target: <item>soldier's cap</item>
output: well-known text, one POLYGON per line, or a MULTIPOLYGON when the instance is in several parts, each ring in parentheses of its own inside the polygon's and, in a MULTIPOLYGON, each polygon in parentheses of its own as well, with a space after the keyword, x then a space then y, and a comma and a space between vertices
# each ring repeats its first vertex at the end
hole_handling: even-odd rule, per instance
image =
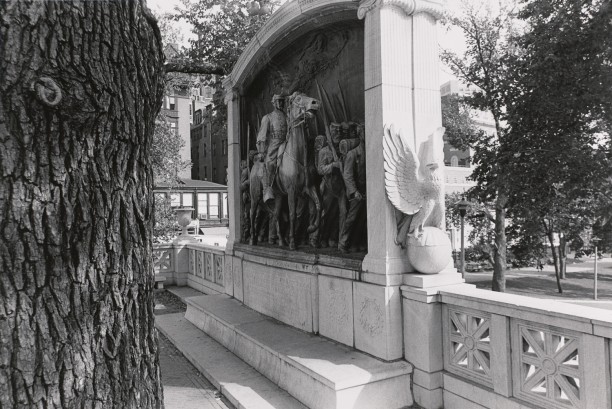
POLYGON ((273 103, 278 100, 282 100, 286 99, 282 96, 278 94, 274 94, 272 98, 272 103, 273 103))

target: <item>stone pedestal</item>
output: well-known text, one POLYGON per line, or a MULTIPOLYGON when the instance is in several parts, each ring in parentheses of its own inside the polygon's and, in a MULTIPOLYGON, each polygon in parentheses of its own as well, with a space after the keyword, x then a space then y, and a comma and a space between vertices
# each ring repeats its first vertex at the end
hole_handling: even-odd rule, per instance
POLYGON ((173 256, 175 261, 174 268, 174 285, 179 286, 183 286, 187 285, 187 277, 189 270, 189 250, 186 245, 196 243, 198 241, 187 235, 185 236, 181 235, 172 241, 173 249, 173 256))
POLYGON ((458 273, 449 269, 437 275, 406 275, 411 277, 407 281, 415 286, 401 286, 402 299, 404 359, 414 365, 413 390, 415 402, 425 409, 440 409, 444 407, 443 396, 443 375, 444 363, 442 323, 442 306, 438 295, 440 290, 461 286, 476 287, 462 282, 464 281, 458 273))
POLYGON ((394 243, 396 232, 395 209, 385 197, 383 157, 383 125, 393 123, 396 129, 402 129, 417 153, 432 132, 441 126, 441 110, 438 69, 438 47, 436 33, 436 19, 440 17, 443 5, 443 1, 409 0, 398 1, 376 0, 366 0, 361 2, 358 14, 360 18, 365 18, 365 98, 367 102, 365 111, 367 180, 368 253, 363 262, 363 270, 371 275, 364 275, 364 280, 386 285, 397 284, 401 279, 390 277, 413 271, 405 251, 394 243), (382 282, 375 274, 388 276, 382 282))

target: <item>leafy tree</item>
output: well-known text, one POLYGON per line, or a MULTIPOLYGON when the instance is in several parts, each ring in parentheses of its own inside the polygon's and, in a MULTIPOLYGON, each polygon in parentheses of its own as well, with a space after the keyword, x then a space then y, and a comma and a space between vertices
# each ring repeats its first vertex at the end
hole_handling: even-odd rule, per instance
POLYGON ((159 114, 155 122, 155 127, 151 151, 151 160, 155 182, 163 182, 172 185, 176 185, 180 173, 191 166, 191 162, 183 160, 180 153, 185 144, 184 140, 180 137, 170 125, 163 114, 159 114))
POLYGON ((479 134, 477 138, 465 140, 465 145, 469 146, 474 153, 472 160, 474 166, 472 177, 478 184, 469 193, 481 203, 494 203, 494 215, 490 215, 494 222, 494 244, 491 249, 494 269, 492 287, 493 291, 505 291, 505 276, 507 243, 505 229, 510 175, 500 158, 506 154, 505 144, 507 130, 503 121, 506 102, 504 83, 508 75, 507 54, 513 50, 508 45, 508 39, 515 30, 512 24, 512 10, 502 8, 494 15, 485 1, 479 2, 463 2, 461 12, 456 16, 446 18, 446 23, 461 30, 466 40, 466 51, 461 55, 448 51, 441 52, 441 58, 464 83, 477 85, 478 89, 467 101, 472 108, 491 113, 495 124, 496 135, 479 134))
POLYGON ((467 150, 485 136, 483 130, 478 128, 472 117, 472 109, 461 96, 451 94, 441 98, 442 116, 442 122, 445 129, 444 138, 449 144, 458 149, 463 150, 467 150))
MULTIPOLYGON (((179 175, 183 170, 189 168, 191 165, 190 161, 183 161, 180 153, 185 141, 178 135, 165 118, 163 114, 160 113, 155 123, 155 130, 153 136, 153 141, 151 151, 151 161, 155 183, 157 184, 161 182, 166 184, 173 188, 178 186, 180 182, 179 175)), ((170 241, 174 235, 178 226, 176 214, 170 205, 170 198, 156 194, 154 206, 154 215, 153 240, 157 242, 163 242, 170 241)))
POLYGON ((213 87, 212 133, 217 134, 227 134, 227 109, 223 99, 224 93, 222 82, 226 75, 230 73, 234 65, 243 51, 280 3, 276 0, 262 2, 261 7, 257 12, 252 11, 253 4, 260 3, 247 0, 202 0, 195 2, 187 0, 182 0, 182 4, 176 8, 173 18, 178 21, 185 21, 191 24, 198 38, 190 40, 190 47, 185 53, 185 61, 193 61, 199 64, 206 64, 211 69, 200 71, 201 74, 217 74, 205 76, 202 82, 213 87))
POLYGON ((507 116, 509 131, 507 137, 509 154, 501 159, 514 177, 509 189, 511 199, 509 205, 513 217, 541 225, 550 242, 560 292, 562 291, 559 281, 565 270, 564 239, 577 235, 595 220, 594 205, 610 174, 608 149, 612 110, 612 78, 610 74, 612 57, 612 8, 609 2, 599 0, 588 2, 569 0, 549 1, 533 0, 526 2, 517 16, 526 22, 525 31, 514 37, 515 48, 521 51, 510 56, 508 62, 513 68, 509 73, 507 116), (553 244, 554 232, 563 233, 559 253, 553 244))
MULTIPOLYGON (((563 232, 562 240, 577 235, 586 223, 576 223, 575 219, 592 220, 593 214, 584 203, 599 202, 598 192, 609 173, 608 135, 610 128, 610 94, 612 78, 610 72, 610 5, 605 0, 587 3, 571 0, 549 1, 525 0, 517 16, 521 21, 521 30, 516 29, 515 13, 504 10, 496 17, 487 17, 473 3, 466 5, 463 16, 450 20, 465 33, 468 45, 466 53, 460 57, 447 52, 442 55, 458 77, 480 88, 469 101, 472 106, 491 112, 496 124, 497 136, 470 142, 476 165, 473 176, 478 186, 472 191, 482 201, 496 200, 496 252, 505 254, 506 244, 504 226, 507 211, 515 222, 523 223, 520 230, 529 236, 539 229, 547 236, 551 244, 554 232, 563 232), (539 227, 527 228, 527 222, 539 227)), ((558 286, 565 258, 553 251, 558 278, 558 286)), ((493 287, 498 270, 496 262, 493 287)))
POLYGON ((154 326, 151 223, 153 201, 150 151, 154 126, 163 92, 163 58, 160 36, 154 17, 148 14, 141 1, 38 1, 32 2, 0 1, 0 162, 0 341, 0 408, 60 407, 65 408, 163 408, 163 396, 159 366, 157 333, 154 326))

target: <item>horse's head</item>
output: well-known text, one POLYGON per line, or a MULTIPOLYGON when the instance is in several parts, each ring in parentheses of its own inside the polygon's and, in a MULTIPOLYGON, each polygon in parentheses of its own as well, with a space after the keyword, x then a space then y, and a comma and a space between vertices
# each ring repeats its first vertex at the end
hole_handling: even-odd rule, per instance
POLYGON ((320 104, 318 100, 297 91, 287 98, 288 106, 288 115, 291 121, 292 120, 302 117, 309 118, 309 119, 314 117, 314 112, 318 111, 320 104))

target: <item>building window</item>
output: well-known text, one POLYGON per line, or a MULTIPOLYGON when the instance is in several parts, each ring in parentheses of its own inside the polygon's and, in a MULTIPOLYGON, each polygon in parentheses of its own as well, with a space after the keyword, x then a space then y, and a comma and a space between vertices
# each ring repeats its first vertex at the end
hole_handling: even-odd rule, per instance
POLYGON ((227 155, 227 140, 222 140, 222 155, 227 155))
POLYGON ((182 206, 185 207, 192 207, 193 205, 193 194, 191 193, 183 193, 182 196, 182 206))
POLYGON ((180 206, 180 194, 176 193, 172 193, 170 196, 171 202, 171 207, 176 207, 180 206))
POLYGON ((176 98, 174 97, 169 97, 168 100, 168 106, 170 110, 175 110, 176 108, 176 98))
MULTIPOLYGON (((207 166, 204 166, 204 180, 207 180, 207 166)), ((206 156, 205 154, 204 156, 206 156)))
POLYGON ((208 219, 208 195, 205 193, 198 193, 197 196, 197 200, 198 218, 201 219, 208 219))
POLYGON ((458 157, 454 155, 454 156, 451 157, 451 166, 453 167, 457 167, 459 166, 459 162, 458 157))
POLYGON ((203 90, 204 97, 209 99, 212 98, 212 88, 209 86, 205 86, 203 90))
POLYGON ((223 218, 227 219, 229 218, 228 199, 228 195, 227 193, 223 193, 223 218))
POLYGON ((173 131, 175 135, 178 135, 178 131, 177 124, 178 123, 172 122, 171 121, 170 126, 173 131))
POLYGON ((212 156, 215 157, 216 157, 216 142, 213 142, 212 147, 212 156))
POLYGON ((215 181, 217 177, 216 167, 213 167, 213 171, 212 176, 213 181, 215 181))
POLYGON ((207 156, 207 146, 208 145, 204 144, 204 153, 203 155, 205 159, 207 156))
POLYGON ((212 219, 218 219, 219 217, 219 194, 217 193, 210 193, 209 196, 209 218, 212 219))

